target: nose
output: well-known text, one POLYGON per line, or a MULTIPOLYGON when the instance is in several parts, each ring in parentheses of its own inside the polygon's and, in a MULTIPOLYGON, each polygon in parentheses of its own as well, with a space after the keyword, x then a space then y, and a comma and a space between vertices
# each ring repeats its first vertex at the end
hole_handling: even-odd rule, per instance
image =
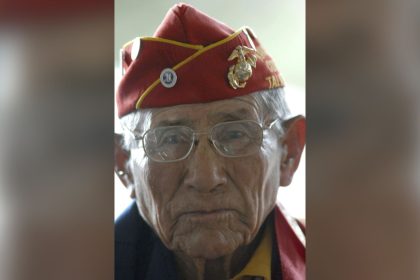
POLYGON ((202 193, 219 193, 224 191, 227 181, 224 163, 224 158, 216 153, 212 146, 213 145, 206 137, 202 137, 201 141, 195 141, 195 147, 187 159, 187 173, 184 180, 185 186, 190 189, 202 193))

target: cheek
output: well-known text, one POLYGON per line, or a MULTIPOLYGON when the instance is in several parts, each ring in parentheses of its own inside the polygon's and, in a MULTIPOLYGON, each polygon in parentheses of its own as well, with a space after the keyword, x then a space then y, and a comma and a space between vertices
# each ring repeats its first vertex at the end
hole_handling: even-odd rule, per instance
POLYGON ((172 225, 172 221, 168 219, 169 215, 169 211, 168 206, 175 193, 178 188, 183 168, 181 164, 164 164, 154 163, 145 158, 138 161, 134 161, 134 177, 136 192, 136 200, 140 213, 143 218, 155 231, 164 241, 168 241, 170 234, 169 229, 172 225))
POLYGON ((279 171, 280 169, 279 162, 272 149, 262 149, 259 153, 249 157, 235 160, 228 166, 227 171, 235 186, 239 192, 244 204, 245 215, 248 223, 253 233, 257 232, 267 216, 272 210, 275 205, 279 181, 279 171))
POLYGON ((274 207, 276 202, 278 189, 279 189, 280 177, 280 168, 281 150, 273 148, 275 149, 263 149, 262 152, 265 164, 264 163, 265 168, 264 173, 262 180, 263 181, 261 195, 262 193, 262 200, 266 202, 263 206, 262 210, 266 216, 274 207))

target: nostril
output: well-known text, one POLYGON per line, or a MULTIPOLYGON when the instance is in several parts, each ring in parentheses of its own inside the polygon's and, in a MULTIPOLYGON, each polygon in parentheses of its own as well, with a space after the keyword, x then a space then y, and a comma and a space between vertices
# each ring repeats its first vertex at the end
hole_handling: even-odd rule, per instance
POLYGON ((210 193, 215 194, 220 193, 224 191, 223 185, 221 184, 218 185, 214 187, 214 188, 210 190, 210 193))
POLYGON ((207 184, 203 182, 195 182, 195 184, 187 184, 187 187, 189 191, 195 191, 193 192, 212 194, 214 195, 222 193, 226 190, 225 189, 224 184, 220 183, 220 184, 213 185, 215 184, 207 184))

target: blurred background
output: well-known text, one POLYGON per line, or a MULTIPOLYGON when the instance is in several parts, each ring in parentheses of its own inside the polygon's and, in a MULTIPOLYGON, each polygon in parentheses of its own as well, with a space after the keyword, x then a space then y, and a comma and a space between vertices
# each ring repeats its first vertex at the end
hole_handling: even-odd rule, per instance
POLYGON ((48 279, 113 279, 113 102, 114 86, 113 75, 114 60, 113 53, 114 37, 113 2, 107 0, 95 1, 59 1, 39 0, 18 1, 0 1, 0 219, 0 280, 48 279))
POLYGON ((322 0, 307 2, 307 23, 306 38, 307 60, 307 107, 308 127, 307 150, 307 239, 308 279, 420 279, 419 206, 419 156, 420 26, 420 2, 408 0, 398 1, 340 1, 322 0))
MULTIPOLYGON (((301 0, 293 1, 244 1, 238 0, 228 1, 217 0, 213 1, 183 1, 189 4, 224 23, 236 30, 244 26, 250 26, 266 50, 273 58, 279 70, 286 82, 286 96, 293 115, 305 115, 305 1, 301 0)), ((152 36, 169 9, 179 1, 170 0, 158 1, 137 1, 115 0, 115 68, 116 86, 121 76, 119 50, 125 43, 137 37, 152 36)), ((301 219, 305 219, 305 156, 303 156, 298 170, 291 185, 286 188, 280 188, 278 199, 286 208, 291 215, 301 219)), ((115 218, 123 211, 131 201, 130 196, 116 177, 115 192, 115 218)), ((116 129, 117 133, 119 129, 117 120, 116 129)))
MULTIPOLYGON (((306 167, 307 278, 325 280, 420 279, 420 221, 419 214, 420 148, 419 102, 420 80, 420 2, 416 0, 382 1, 342 1, 323 0, 306 4, 306 79, 300 72, 305 63, 305 46, 299 43, 305 36, 291 28, 305 29, 302 2, 288 1, 244 1, 223 3, 216 1, 190 2, 199 8, 236 28, 246 24, 253 28, 273 57, 286 79, 289 91, 294 88, 302 95, 306 85, 306 114, 308 121, 306 167), (273 47, 268 46, 271 40, 277 40, 273 47)), ((114 55, 123 43, 139 35, 151 35, 171 4, 161 1, 125 1, 126 6, 143 3, 137 10, 133 8, 117 20, 121 2, 99 1, 0 0, 0 280, 31 279, 113 279, 114 178, 113 174, 114 82, 118 57, 114 55), (119 24, 135 17, 140 22, 126 28, 132 32, 117 40, 119 24)), ((298 192, 296 185, 289 190, 298 192)))

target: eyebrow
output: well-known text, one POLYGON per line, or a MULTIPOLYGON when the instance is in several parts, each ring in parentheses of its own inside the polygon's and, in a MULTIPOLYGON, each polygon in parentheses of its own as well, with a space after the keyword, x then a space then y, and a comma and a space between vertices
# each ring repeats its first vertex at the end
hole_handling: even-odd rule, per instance
POLYGON ((211 113, 211 118, 220 121, 231 121, 240 120, 249 119, 253 117, 253 113, 248 109, 242 108, 235 111, 229 112, 220 112, 212 114, 211 113))
MULTIPOLYGON (((246 108, 239 108, 241 109, 225 112, 218 112, 210 113, 209 118, 216 122, 231 121, 251 119, 255 116, 252 111, 246 108)), ((162 120, 158 122, 152 127, 173 126, 186 126, 193 127, 195 122, 190 119, 186 118, 178 118, 180 119, 166 120, 162 120)))
POLYGON ((170 126, 190 126, 194 123, 191 120, 187 119, 177 119, 175 120, 163 120, 158 122, 155 127, 170 126))

